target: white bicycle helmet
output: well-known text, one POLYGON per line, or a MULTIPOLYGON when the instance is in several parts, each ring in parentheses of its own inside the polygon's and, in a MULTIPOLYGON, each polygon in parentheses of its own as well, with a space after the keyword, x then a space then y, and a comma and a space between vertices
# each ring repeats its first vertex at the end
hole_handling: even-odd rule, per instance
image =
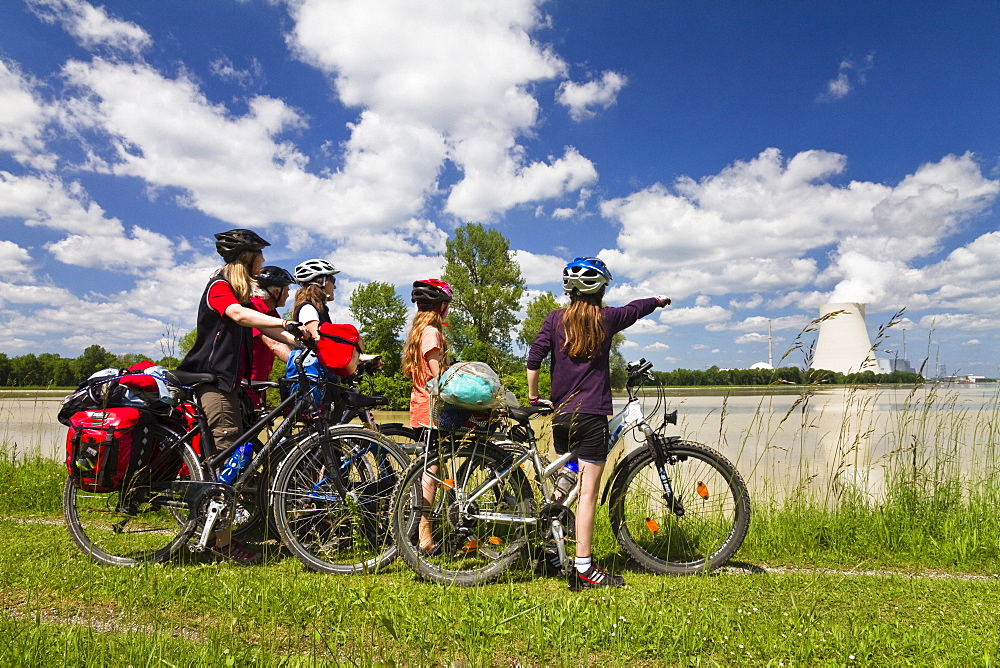
POLYGON ((611 273, 604 262, 594 257, 579 257, 567 264, 563 271, 563 285, 565 294, 570 294, 575 290, 582 294, 595 294, 604 288, 612 279, 611 273))
POLYGON ((297 283, 302 286, 315 282, 318 278, 332 276, 340 272, 331 263, 323 259, 311 259, 297 265, 294 271, 294 276, 297 283))

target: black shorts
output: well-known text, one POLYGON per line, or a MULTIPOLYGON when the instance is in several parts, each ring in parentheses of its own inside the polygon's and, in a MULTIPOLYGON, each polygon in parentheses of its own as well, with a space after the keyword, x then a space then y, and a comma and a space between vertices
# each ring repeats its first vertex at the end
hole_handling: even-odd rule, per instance
POLYGON ((552 420, 552 430, 555 449, 557 453, 561 455, 575 448, 579 460, 595 463, 603 463, 607 460, 609 435, 608 416, 602 415, 576 413, 574 414, 557 414, 552 420))

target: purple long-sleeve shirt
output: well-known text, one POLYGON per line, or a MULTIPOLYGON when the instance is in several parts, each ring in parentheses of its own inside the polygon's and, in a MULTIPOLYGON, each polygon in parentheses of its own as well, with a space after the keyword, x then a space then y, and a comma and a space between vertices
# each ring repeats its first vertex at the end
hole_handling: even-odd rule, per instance
POLYGON ((603 307, 601 312, 605 328, 605 338, 600 351, 592 358, 570 357, 564 349, 565 332, 563 326, 564 309, 552 311, 546 318, 540 331, 529 351, 527 365, 528 370, 538 370, 547 354, 552 353, 552 371, 551 398, 558 413, 578 413, 608 415, 613 414, 609 359, 613 335, 629 327, 637 320, 653 312, 660 305, 656 297, 632 301, 623 307, 603 307))

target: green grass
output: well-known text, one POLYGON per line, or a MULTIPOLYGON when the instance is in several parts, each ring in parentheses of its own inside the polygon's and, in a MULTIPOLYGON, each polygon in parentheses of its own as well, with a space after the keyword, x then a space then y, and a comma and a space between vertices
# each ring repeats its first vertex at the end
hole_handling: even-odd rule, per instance
POLYGON ((453 589, 419 582, 399 563, 377 576, 337 577, 305 572, 295 560, 275 556, 260 568, 173 563, 137 569, 96 567, 72 548, 62 526, 0 521, 0 595, 6 614, 0 617, 0 659, 11 665, 50 665, 65 662, 83 665, 306 665, 328 660, 358 665, 400 663, 478 665, 513 664, 695 664, 780 663, 990 665, 998 654, 1000 631, 992 619, 999 609, 996 581, 858 576, 823 573, 775 575, 735 571, 712 577, 668 578, 628 572, 628 588, 596 595, 569 592, 560 580, 534 578, 523 572, 506 582, 469 589, 453 589))
POLYGON ((628 588, 596 594, 568 592, 563 581, 536 577, 523 566, 498 583, 464 590, 420 582, 399 561, 377 575, 342 577, 311 573, 273 544, 264 545, 268 560, 260 567, 205 564, 186 556, 171 563, 132 569, 100 567, 73 547, 57 509, 62 466, 42 460, 2 464, 0 472, 20 490, 7 496, 0 532, 0 661, 5 665, 313 665, 324 662, 346 665, 436 664, 463 665, 782 665, 829 664, 993 665, 1000 653, 1000 628, 992 620, 1000 610, 997 553, 996 513, 987 513, 989 500, 957 495, 949 505, 929 499, 898 499, 898 512, 845 503, 833 510, 816 503, 757 510, 750 536, 734 560, 738 566, 714 577, 662 578, 632 570, 611 536, 602 513, 595 553, 602 562, 627 576, 628 588), (895 575, 857 575, 824 571, 893 569, 895 575), (980 537, 971 550, 959 548, 960 537, 971 532, 980 537), (16 499, 31 500, 34 508, 17 507, 16 499), (771 573, 767 569, 781 565, 795 571, 771 573))

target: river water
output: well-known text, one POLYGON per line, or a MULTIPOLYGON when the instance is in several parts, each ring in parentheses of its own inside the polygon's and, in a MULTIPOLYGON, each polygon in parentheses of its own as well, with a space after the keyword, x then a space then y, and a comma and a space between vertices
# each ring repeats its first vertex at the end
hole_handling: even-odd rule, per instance
MULTIPOLYGON (((835 498, 848 487, 878 502, 888 478, 902 471, 932 480, 956 473, 971 482, 1000 468, 1000 415, 997 384, 930 386, 916 388, 827 388, 807 397, 798 392, 778 393, 765 389, 726 394, 718 390, 668 397, 670 410, 677 408, 680 422, 665 433, 710 445, 735 463, 756 498, 769 497, 780 499, 803 492, 822 498, 835 498)), ((0 392, 0 444, 20 455, 38 454, 59 459, 64 450, 65 428, 55 420, 63 394, 0 392)), ((611 465, 637 445, 630 433, 609 458, 611 465)), ((380 421, 408 422, 406 413, 382 413, 380 421)), ((535 429, 547 442, 547 425, 542 421, 535 429)), ((651 411, 656 401, 651 397, 644 399, 644 410, 651 411)), ((616 399, 616 410, 624 400, 616 399)))

